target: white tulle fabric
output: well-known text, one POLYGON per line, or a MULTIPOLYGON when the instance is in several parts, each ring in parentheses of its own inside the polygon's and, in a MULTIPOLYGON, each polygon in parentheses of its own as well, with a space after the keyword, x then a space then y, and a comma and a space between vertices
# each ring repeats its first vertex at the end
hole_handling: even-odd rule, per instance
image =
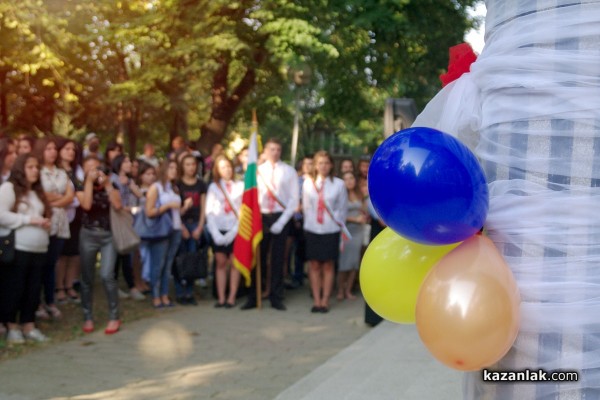
POLYGON ((446 87, 431 101, 412 126, 432 127, 455 135, 473 149, 481 161, 489 181, 490 206, 486 227, 514 273, 522 296, 520 332, 512 349, 494 368, 501 370, 539 369, 579 371, 579 382, 500 384, 482 382, 481 372, 465 374, 464 397, 468 399, 599 399, 600 392, 600 1, 487 0, 486 45, 470 72, 446 87))

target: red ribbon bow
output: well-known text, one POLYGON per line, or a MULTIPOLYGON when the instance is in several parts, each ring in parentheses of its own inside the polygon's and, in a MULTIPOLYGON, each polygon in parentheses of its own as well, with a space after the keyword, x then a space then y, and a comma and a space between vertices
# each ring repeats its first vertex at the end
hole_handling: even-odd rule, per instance
POLYGON ((449 48, 449 59, 448 72, 439 76, 443 87, 459 78, 465 73, 470 71, 471 64, 476 61, 477 57, 470 45, 467 43, 463 43, 449 48))

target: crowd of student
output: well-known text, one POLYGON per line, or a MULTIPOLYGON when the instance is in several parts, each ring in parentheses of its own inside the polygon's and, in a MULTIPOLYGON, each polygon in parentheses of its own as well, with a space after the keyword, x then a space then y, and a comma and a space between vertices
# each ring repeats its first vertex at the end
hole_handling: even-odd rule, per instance
MULTIPOLYGON (((174 282, 175 301, 182 305, 196 305, 193 283, 171 278, 175 257, 210 247, 212 252, 216 308, 235 308, 241 274, 232 266, 233 243, 238 229, 238 218, 244 189, 243 176, 247 162, 247 149, 242 150, 233 161, 226 157, 220 144, 215 145, 211 154, 203 158, 180 138, 173 139, 170 153, 163 162, 158 159, 151 144, 146 144, 142 155, 134 159, 125 154, 120 144, 112 142, 100 153, 100 139, 93 133, 87 135, 83 147, 71 139, 46 137, 37 140, 27 136, 0 139, 0 237, 14 232, 15 259, 0 265, 0 328, 9 344, 20 344, 27 340, 41 342, 49 339, 36 326, 36 319, 61 318, 60 305, 69 302, 81 303, 83 317, 82 330, 87 333, 95 331, 93 296, 95 276, 100 276, 108 307, 108 319, 104 332, 112 335, 121 329, 120 299, 129 298, 140 301, 150 297, 154 309, 174 307, 169 285, 174 282), (159 218, 164 213, 171 217, 170 233, 165 237, 142 240, 138 249, 129 254, 116 254, 111 228, 110 209, 128 211, 135 217, 159 218), (128 290, 120 290, 118 280, 121 271, 128 290)), ((261 248, 262 294, 276 310, 285 310, 284 290, 304 285, 306 261, 314 305, 310 312, 328 313, 337 269, 337 299, 354 299, 353 290, 363 247, 382 227, 368 201, 367 184, 368 159, 361 159, 355 172, 352 159, 341 160, 340 173, 336 177, 333 158, 325 150, 303 159, 296 170, 281 161, 281 143, 275 139, 268 139, 259 160, 257 179, 263 226, 261 248)), ((242 311, 258 305, 254 278, 242 311)))

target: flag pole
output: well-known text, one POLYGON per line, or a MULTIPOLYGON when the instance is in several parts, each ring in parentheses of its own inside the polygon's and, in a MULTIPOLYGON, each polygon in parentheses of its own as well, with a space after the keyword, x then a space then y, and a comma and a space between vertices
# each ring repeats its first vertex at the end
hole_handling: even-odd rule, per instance
POLYGON ((260 309, 262 308, 262 288, 261 269, 261 265, 260 256, 261 258, 260 249, 260 244, 257 248, 257 257, 255 270, 256 276, 255 275, 256 281, 256 290, 257 308, 260 309))
MULTIPOLYGON (((262 285, 261 268, 261 264, 260 243, 256 249, 256 265, 255 269, 256 289, 256 301, 257 301, 256 305, 258 309, 262 309, 262 285)), ((254 107, 252 110, 252 128, 254 132, 258 132, 258 124, 256 110, 254 107)))

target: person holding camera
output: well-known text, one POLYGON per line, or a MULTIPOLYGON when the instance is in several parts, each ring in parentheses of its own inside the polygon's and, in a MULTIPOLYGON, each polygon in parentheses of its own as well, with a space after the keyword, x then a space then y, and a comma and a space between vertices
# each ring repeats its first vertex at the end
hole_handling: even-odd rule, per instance
POLYGON ((93 308, 93 290, 95 274, 95 267, 98 253, 101 254, 100 274, 107 298, 108 306, 109 320, 105 330, 105 334, 114 334, 120 329, 118 285, 114 275, 114 271, 117 253, 113 243, 110 222, 110 206, 118 210, 122 208, 121 199, 119 192, 110 181, 107 170, 101 166, 100 160, 93 156, 87 156, 83 163, 85 179, 82 191, 77 191, 77 197, 80 201, 83 212, 80 236, 80 250, 82 277, 81 288, 81 301, 84 317, 83 332, 90 333, 94 331, 93 308))

